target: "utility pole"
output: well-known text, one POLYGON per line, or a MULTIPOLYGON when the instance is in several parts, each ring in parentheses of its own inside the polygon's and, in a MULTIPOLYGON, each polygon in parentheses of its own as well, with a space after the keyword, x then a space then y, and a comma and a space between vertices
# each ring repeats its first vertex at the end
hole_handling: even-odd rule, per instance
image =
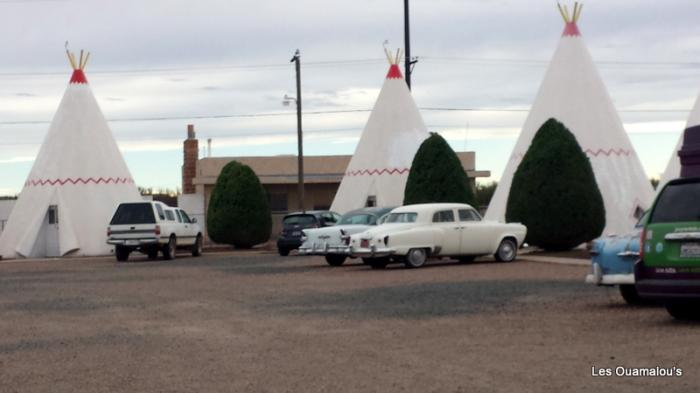
POLYGON ((412 64, 411 60, 410 39, 409 13, 409 0, 404 0, 404 27, 405 49, 405 79, 408 86, 409 90, 411 89, 411 68, 412 64))
POLYGON ((305 212, 304 199, 304 179, 303 156, 303 144, 302 121, 302 106, 301 87, 300 52, 297 48, 293 58, 289 61, 295 63, 296 77, 296 87, 297 91, 295 100, 297 108, 298 159, 298 187, 299 207, 302 212, 305 212))

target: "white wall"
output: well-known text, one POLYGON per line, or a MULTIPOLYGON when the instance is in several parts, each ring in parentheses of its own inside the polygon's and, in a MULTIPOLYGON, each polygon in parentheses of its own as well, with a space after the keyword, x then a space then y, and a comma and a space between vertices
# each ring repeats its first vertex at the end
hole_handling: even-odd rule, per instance
POLYGON ((178 207, 182 209, 192 218, 196 218, 203 233, 206 240, 206 227, 204 205, 204 198, 203 194, 196 193, 194 194, 182 194, 178 196, 178 207))
POLYGON ((6 223, 15 204, 16 200, 0 200, 0 234, 2 231, 6 223))

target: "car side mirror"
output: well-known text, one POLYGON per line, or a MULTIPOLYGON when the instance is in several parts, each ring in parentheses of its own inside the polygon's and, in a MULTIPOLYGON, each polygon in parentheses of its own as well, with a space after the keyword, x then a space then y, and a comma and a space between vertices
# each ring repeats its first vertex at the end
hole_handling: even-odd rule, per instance
POLYGON ((197 223, 197 219, 195 218, 191 218, 191 223, 197 223))

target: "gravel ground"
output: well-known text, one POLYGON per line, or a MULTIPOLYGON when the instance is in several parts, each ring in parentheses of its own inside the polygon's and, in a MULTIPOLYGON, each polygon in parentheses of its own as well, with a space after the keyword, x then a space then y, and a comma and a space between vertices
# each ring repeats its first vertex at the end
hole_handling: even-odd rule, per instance
POLYGON ((510 392, 641 392, 692 392, 700 385, 700 357, 694 348, 700 340, 700 325, 673 321, 661 307, 626 307, 616 290, 583 285, 585 267, 518 261, 507 265, 488 261, 466 264, 436 262, 422 269, 391 268, 379 272, 353 262, 341 268, 329 268, 322 258, 222 254, 203 257, 151 262, 138 258, 133 262, 118 264, 108 259, 0 263, 0 392, 510 392), (591 368, 618 367, 681 367, 682 377, 593 377, 591 368))

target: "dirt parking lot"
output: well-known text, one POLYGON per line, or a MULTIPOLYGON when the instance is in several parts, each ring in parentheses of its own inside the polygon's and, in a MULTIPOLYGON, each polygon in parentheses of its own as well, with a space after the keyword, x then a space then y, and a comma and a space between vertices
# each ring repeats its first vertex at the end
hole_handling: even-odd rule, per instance
POLYGON ((700 325, 672 320, 662 307, 626 307, 616 290, 583 285, 586 267, 519 261, 508 264, 485 262, 468 264, 438 263, 414 271, 397 266, 380 272, 355 263, 339 268, 329 268, 321 257, 280 257, 269 254, 223 254, 152 262, 142 259, 120 264, 108 259, 0 263, 0 392, 557 392, 566 391, 599 392, 692 392, 700 385, 700 355, 695 351, 700 338, 700 325), (681 367, 682 377, 593 377, 591 367, 681 367))

